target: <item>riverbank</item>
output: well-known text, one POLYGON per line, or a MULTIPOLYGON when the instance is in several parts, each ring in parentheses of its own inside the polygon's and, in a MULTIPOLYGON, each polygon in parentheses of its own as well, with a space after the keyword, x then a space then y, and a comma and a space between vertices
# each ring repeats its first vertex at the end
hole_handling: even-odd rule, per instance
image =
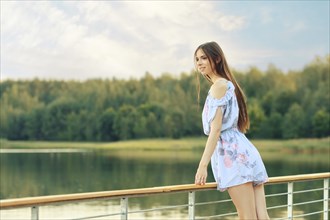
MULTIPOLYGON (((154 150, 159 150, 163 151, 170 150, 198 150, 203 149, 207 137, 188 137, 190 138, 174 139, 147 139, 133 140, 114 142, 62 142, 40 141, 10 141, 2 139, 0 141, 0 148, 3 149, 60 149, 66 148, 75 149, 112 149, 116 150, 121 149, 154 150)), ((311 152, 317 152, 330 153, 330 136, 325 138, 302 139, 280 140, 251 140, 254 145, 261 151, 274 152, 302 152, 306 153, 311 152)))

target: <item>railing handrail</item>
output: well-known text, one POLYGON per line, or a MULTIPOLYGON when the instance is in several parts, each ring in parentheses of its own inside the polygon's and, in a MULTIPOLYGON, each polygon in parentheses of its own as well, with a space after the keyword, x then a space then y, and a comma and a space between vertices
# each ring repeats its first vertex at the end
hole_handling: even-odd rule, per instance
MULTIPOLYGON (((8 209, 24 207, 28 207, 46 205, 56 203, 75 202, 79 201, 97 199, 109 199, 121 197, 136 197, 145 195, 176 192, 195 191, 215 189, 217 187, 215 182, 207 183, 204 185, 187 184, 157 187, 134 189, 122 190, 104 191, 98 192, 80 193, 60 195, 43 196, 35 197, 31 197, 12 199, 0 200, 0 209, 8 209)), ((274 177, 269 178, 269 181, 265 184, 278 184, 282 183, 312 180, 330 178, 330 172, 324 172, 326 173, 305 174, 274 177)))

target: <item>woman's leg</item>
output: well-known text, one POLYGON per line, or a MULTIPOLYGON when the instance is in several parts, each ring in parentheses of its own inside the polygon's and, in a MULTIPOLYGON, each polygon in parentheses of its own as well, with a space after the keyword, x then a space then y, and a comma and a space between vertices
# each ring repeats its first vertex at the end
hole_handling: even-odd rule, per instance
POLYGON ((257 219, 256 205, 254 188, 251 182, 228 188, 228 192, 235 206, 238 213, 239 219, 243 219, 247 220, 257 219))
POLYGON ((262 184, 254 187, 255 203, 256 204, 257 216, 259 220, 269 220, 269 218, 267 210, 265 195, 264 189, 264 185, 262 184))

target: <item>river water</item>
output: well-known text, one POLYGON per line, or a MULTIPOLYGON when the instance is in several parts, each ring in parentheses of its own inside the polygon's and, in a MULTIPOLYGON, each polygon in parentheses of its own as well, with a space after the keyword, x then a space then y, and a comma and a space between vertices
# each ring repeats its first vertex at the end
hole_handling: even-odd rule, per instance
MULTIPOLYGON (((0 151, 0 181, 1 185, 0 198, 4 199, 50 195, 116 190, 150 187, 193 183, 196 169, 202 152, 197 150, 193 151, 162 151, 108 150, 59 150, 54 149, 37 151, 26 150, 20 151, 4 150, 0 151)), ((322 153, 295 153, 261 152, 269 177, 278 176, 325 172, 329 172, 329 155, 322 153)), ((41 219, 72 219, 86 216, 120 212, 119 200, 89 202, 41 207, 39 214, 41 219)), ((134 198, 129 200, 129 210, 147 209, 162 206, 187 204, 187 192, 165 196, 152 196, 144 198, 134 198)), ((132 215, 129 219, 187 219, 187 209, 178 209, 164 212, 158 211, 145 214, 141 213, 132 215)), ((196 208, 196 215, 207 216, 223 212, 234 212, 234 207, 230 203, 223 205, 206 205, 196 208)), ((15 210, 0 210, 0 220, 7 220, 30 219, 31 211, 28 207, 15 210)), ((211 201, 229 198, 227 192, 220 193, 214 190, 195 194, 197 202, 211 201)), ((277 193, 286 191, 286 185, 272 185, 265 188, 267 193, 277 193)), ((322 206, 322 202, 297 209, 295 212, 301 213, 322 206)), ((281 198, 267 199, 268 206, 273 206, 286 201, 286 196, 281 198)), ((270 217, 279 217, 285 215, 285 209, 270 210, 270 217)), ((322 182, 316 182, 315 186, 310 182, 308 187, 322 187, 322 182)), ((208 183, 214 181, 211 170, 209 169, 208 183)), ((119 219, 120 217, 106 217, 96 219, 119 219)), ((307 197, 319 196, 316 192, 307 197)), ((303 199, 297 196, 297 202, 303 199)), ((306 219, 315 219, 311 217, 306 219)))

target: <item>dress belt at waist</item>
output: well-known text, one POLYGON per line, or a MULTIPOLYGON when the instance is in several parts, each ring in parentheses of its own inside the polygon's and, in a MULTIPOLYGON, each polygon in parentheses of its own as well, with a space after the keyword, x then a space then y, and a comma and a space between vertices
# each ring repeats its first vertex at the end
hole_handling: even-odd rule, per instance
POLYGON ((220 132, 222 133, 230 131, 235 131, 235 132, 239 131, 237 127, 236 126, 234 127, 230 127, 223 130, 220 132))

